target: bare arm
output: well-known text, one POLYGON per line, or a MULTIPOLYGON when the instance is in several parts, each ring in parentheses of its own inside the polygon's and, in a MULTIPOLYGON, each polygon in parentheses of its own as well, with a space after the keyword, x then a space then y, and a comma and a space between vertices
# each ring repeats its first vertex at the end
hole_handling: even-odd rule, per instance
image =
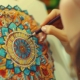
POLYGON ((55 9, 48 15, 48 16, 44 22, 42 24, 42 31, 47 34, 52 35, 53 35, 59 39, 63 45, 66 51, 70 54, 72 50, 71 51, 71 46, 70 45, 66 34, 63 28, 63 30, 62 30, 55 27, 56 25, 57 27, 60 26, 58 27, 63 26, 61 22, 61 20, 57 21, 55 24, 51 25, 44 25, 51 20, 51 19, 56 17, 56 16, 60 14, 59 10, 55 9))

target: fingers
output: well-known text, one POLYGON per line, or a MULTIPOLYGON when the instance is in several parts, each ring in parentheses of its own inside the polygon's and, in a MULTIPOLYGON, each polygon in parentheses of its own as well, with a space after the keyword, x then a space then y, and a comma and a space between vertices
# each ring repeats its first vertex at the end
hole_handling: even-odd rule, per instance
POLYGON ((41 30, 46 34, 54 35, 56 37, 61 41, 67 42, 68 41, 66 33, 65 34, 64 30, 61 30, 54 27, 56 26, 50 25, 46 25, 42 27, 41 30))
POLYGON ((41 28, 41 29, 44 33, 49 34, 54 34, 53 30, 55 30, 52 28, 55 28, 51 25, 46 25, 41 28))
POLYGON ((37 36, 39 40, 38 39, 39 43, 43 43, 46 38, 46 34, 42 32, 37 35, 37 36))
MULTIPOLYGON (((47 17, 44 22, 41 24, 41 26, 44 26, 45 24, 48 23, 48 22, 60 14, 58 9, 55 9, 51 11, 51 13, 47 17)), ((42 28, 44 30, 43 32, 44 32, 44 33, 41 33, 39 34, 39 42, 43 41, 46 38, 46 34, 52 34, 52 31, 50 31, 51 30, 51 27, 50 28, 47 28, 47 30, 45 30, 45 28, 42 28), (44 33, 46 33, 45 35, 44 33)), ((56 26, 56 25, 55 26, 56 26)))
POLYGON ((57 9, 53 9, 50 14, 49 14, 45 20, 41 25, 42 27, 44 25, 51 20, 60 14, 59 10, 57 9))
MULTIPOLYGON (((44 33, 41 33, 40 35, 43 35, 41 37, 39 36, 40 40, 39 41, 41 41, 44 40, 46 38, 46 34, 51 34, 51 35, 54 35, 55 31, 53 31, 54 30, 54 27, 52 25, 50 25, 50 28, 49 25, 48 26, 46 25, 46 27, 42 27, 42 30, 44 33), (44 34, 45 33, 45 34, 44 34)), ((47 17, 44 22, 41 24, 41 26, 44 26, 46 23, 48 23, 48 22, 60 14, 60 13, 58 9, 55 9, 51 11, 51 13, 47 17)), ((56 23, 55 23, 56 24, 56 23)), ((56 25, 55 25, 56 26, 56 25)))

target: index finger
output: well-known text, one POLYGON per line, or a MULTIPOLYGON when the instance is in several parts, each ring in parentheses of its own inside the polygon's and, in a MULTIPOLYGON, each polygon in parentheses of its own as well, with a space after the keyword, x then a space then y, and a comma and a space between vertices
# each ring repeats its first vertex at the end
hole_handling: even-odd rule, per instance
POLYGON ((49 14, 45 20, 41 25, 42 26, 43 26, 51 20, 60 14, 60 11, 57 9, 53 9, 50 14, 49 14))

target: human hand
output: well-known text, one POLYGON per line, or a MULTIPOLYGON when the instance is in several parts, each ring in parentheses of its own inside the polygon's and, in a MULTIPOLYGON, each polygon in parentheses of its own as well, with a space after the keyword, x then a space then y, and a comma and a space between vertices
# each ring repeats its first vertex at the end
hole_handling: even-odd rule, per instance
POLYGON ((51 25, 44 25, 54 18, 59 15, 60 15, 60 13, 58 9, 56 9, 52 10, 52 11, 47 17, 45 21, 41 24, 42 28, 41 28, 43 32, 39 34, 41 35, 39 35, 40 37, 40 41, 42 41, 46 38, 46 34, 53 35, 57 37, 60 41, 66 41, 67 40, 66 33, 65 35, 64 30, 61 29, 63 29, 63 25, 62 24, 61 19, 57 20, 56 22, 51 25), (56 27, 57 27, 57 28, 56 29, 56 27))
POLYGON ((80 59, 80 21, 79 23, 80 19, 80 0, 61 0, 60 5, 60 12, 62 20, 64 27, 64 29, 68 37, 68 39, 73 50, 73 52, 71 56, 73 64, 74 64, 77 69, 77 74, 79 78, 79 80, 80 80, 80 61, 79 63, 80 59))

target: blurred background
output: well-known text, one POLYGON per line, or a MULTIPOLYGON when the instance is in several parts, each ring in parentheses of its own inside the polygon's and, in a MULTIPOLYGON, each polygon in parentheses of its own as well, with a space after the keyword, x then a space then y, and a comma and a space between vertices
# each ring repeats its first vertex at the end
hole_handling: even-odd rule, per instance
POLYGON ((39 0, 41 1, 45 4, 48 11, 49 14, 51 10, 55 8, 58 8, 60 0, 39 0))
MULTIPOLYGON (((77 80, 77 79, 73 66, 72 68, 73 65, 71 63, 71 59, 69 55, 68 56, 68 52, 67 54, 64 48, 58 39, 54 36, 48 36, 48 39, 47 39, 50 44, 51 47, 50 48, 51 52, 52 50, 53 55, 52 55, 55 61, 55 70, 56 68, 55 72, 56 80, 77 80), (64 73, 64 77, 63 75, 64 73)), ((46 8, 46 10, 48 13, 48 14, 54 9, 59 9, 59 6, 60 0, 38 0, 45 4, 46 8)))
MULTIPOLYGON (((72 70, 72 68, 70 64, 71 60, 70 60, 71 58, 70 57, 66 52, 64 48, 58 39, 54 36, 49 35, 47 38, 47 39, 50 44, 50 49, 52 53, 52 57, 54 58, 55 68, 55 72, 54 72, 56 79, 57 80, 75 80, 77 79, 72 79, 76 77, 71 73, 73 73, 72 70)), ((5 0, 0 0, 0 4, 6 6, 9 4, 12 6, 16 5, 20 6, 22 10, 28 10, 28 13, 33 16, 36 21, 40 24, 44 21, 47 16, 51 11, 52 9, 59 8, 59 4, 60 0, 10 0, 6 1, 8 0, 3 1, 5 0)))

